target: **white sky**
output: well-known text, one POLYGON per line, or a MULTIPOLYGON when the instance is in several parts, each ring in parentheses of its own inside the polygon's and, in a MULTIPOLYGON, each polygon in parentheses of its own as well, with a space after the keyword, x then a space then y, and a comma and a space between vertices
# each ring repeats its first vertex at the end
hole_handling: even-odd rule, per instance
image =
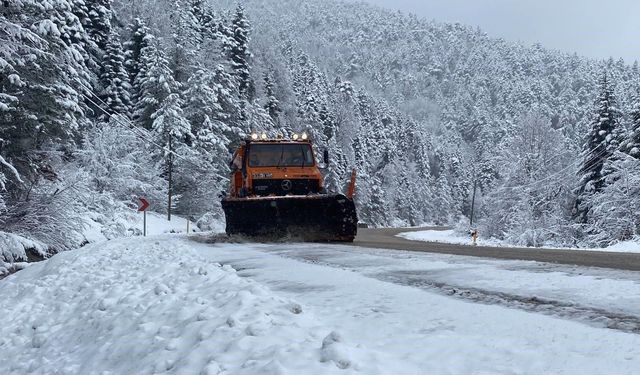
POLYGON ((640 0, 444 0, 363 0, 367 2, 392 9, 398 9, 437 21, 458 22, 469 25, 478 26, 490 35, 512 41, 520 41, 527 44, 539 42, 546 47, 571 52, 576 52, 581 55, 600 59, 612 56, 616 59, 622 56, 628 64, 640 59, 640 0))

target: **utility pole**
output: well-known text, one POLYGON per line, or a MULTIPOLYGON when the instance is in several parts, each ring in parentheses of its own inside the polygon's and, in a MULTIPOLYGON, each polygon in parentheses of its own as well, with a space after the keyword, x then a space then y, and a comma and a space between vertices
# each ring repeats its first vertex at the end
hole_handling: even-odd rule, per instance
POLYGON ((169 134, 168 146, 169 150, 168 161, 168 221, 171 221, 172 197, 172 177, 173 161, 172 138, 171 134, 169 134))
POLYGON ((474 180, 473 189, 472 204, 470 218, 470 227, 474 226, 473 225, 474 214, 475 202, 476 193, 477 185, 477 180, 474 180))

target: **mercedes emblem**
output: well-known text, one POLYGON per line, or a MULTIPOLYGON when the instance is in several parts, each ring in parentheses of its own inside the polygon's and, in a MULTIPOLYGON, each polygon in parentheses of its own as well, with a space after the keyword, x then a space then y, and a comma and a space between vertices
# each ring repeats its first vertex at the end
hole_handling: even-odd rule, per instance
POLYGON ((283 180, 281 184, 281 188, 285 191, 290 191, 292 187, 292 182, 289 180, 283 180))

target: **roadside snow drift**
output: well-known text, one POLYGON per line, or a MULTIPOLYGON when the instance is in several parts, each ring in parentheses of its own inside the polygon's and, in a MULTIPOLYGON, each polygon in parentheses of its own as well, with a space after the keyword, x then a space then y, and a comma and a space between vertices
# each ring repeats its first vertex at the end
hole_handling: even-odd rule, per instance
POLYGON ((342 373, 361 370, 368 374, 378 374, 376 360, 363 349, 349 344, 337 333, 316 323, 316 318, 297 303, 278 297, 256 282, 239 277, 231 267, 204 260, 176 236, 162 236, 151 239, 126 239, 88 246, 80 250, 59 254, 44 262, 36 264, 0 282, 0 294, 2 298, 0 332, 0 374, 180 374, 319 374, 342 373))
MULTIPOLYGON (((402 238, 414 241, 431 242, 465 245, 473 245, 470 236, 466 237, 452 230, 424 230, 422 231, 416 231, 400 233, 396 236, 402 238)), ((621 242, 605 248, 584 248, 552 247, 546 246, 537 248, 539 249, 583 250, 598 251, 619 252, 640 253, 640 240, 639 239, 621 242)), ((520 248, 523 246, 515 246, 493 238, 484 238, 480 237, 477 243, 482 246, 503 247, 511 247, 520 248)))

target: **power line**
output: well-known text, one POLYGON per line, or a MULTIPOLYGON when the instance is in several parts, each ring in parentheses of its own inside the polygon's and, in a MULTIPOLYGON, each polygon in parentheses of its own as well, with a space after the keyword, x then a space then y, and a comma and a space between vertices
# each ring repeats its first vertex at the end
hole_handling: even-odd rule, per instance
MULTIPOLYGON (((502 189, 509 189, 513 190, 520 189, 525 189, 529 187, 535 186, 548 181, 553 178, 558 176, 571 168, 575 166, 583 160, 578 159, 564 168, 542 179, 525 185, 513 186, 503 186, 502 189)), ((598 162, 604 159, 604 155, 609 152, 606 148, 595 154, 592 150, 584 156, 587 157, 593 157, 585 166, 586 170, 590 168, 598 162)))
MULTIPOLYGON (((148 131, 137 126, 128 119, 120 114, 114 114, 110 113, 99 105, 94 100, 84 93, 80 92, 82 96, 97 108, 112 119, 118 124, 128 128, 135 133, 145 142, 173 155, 173 156, 184 161, 202 172, 211 174, 225 181, 229 181, 229 178, 213 172, 211 170, 199 165, 168 148, 153 141, 148 131), (120 122, 120 119, 125 120, 127 124, 120 122)), ((91 88, 89 88, 81 82, 78 82, 81 86, 91 94, 99 101, 106 106, 109 106, 103 100, 99 98, 91 88)))

